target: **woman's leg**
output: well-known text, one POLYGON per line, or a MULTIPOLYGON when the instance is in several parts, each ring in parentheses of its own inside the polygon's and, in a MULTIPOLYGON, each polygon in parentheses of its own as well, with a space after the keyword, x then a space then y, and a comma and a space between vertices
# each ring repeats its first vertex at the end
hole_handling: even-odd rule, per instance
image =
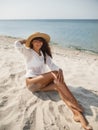
POLYGON ((58 71, 50 71, 52 72, 45 73, 41 75, 37 76, 33 78, 27 78, 26 81, 27 86, 29 90, 33 92, 36 91, 40 91, 41 88, 43 88, 49 84, 53 81, 55 76, 57 75, 58 71))
MULTIPOLYGON (((81 112, 83 112, 83 110, 82 106, 78 104, 77 100, 73 97, 72 99, 72 96, 70 101, 70 98, 67 97, 70 95, 66 95, 66 97, 64 93, 66 92, 63 93, 61 88, 60 90, 54 83, 50 83, 49 85, 40 89, 40 91, 45 91, 43 92, 50 91, 56 91, 61 95, 62 95, 65 103, 71 108, 73 108, 81 112), (75 101, 74 102, 74 100, 75 100, 75 101)), ((63 91, 64 91, 64 90, 63 89, 63 91)), ((68 92, 67 91, 67 93, 68 93, 68 92)))
POLYGON ((47 86, 46 87, 39 89, 42 91, 46 91, 44 92, 49 91, 53 91, 54 90, 58 92, 61 98, 71 110, 72 111, 74 115, 74 119, 76 122, 80 122, 82 126, 85 130, 92 130, 92 127, 90 126, 89 125, 88 121, 87 121, 82 112, 81 112, 70 106, 70 105, 66 99, 65 98, 63 94, 58 88, 56 85, 57 84, 54 84, 53 82, 51 83, 47 86))
POLYGON ((49 91, 57 91, 56 85, 52 82, 50 84, 40 89, 40 91, 46 92, 49 91))
POLYGON ((57 82, 55 83, 57 87, 56 88, 62 92, 62 93, 65 97, 67 104, 68 102, 70 106, 73 107, 79 111, 79 110, 82 111, 83 111, 77 101, 69 90, 64 82, 63 75, 61 71, 60 72, 54 71, 51 72, 45 73, 41 75, 34 78, 28 79, 27 80, 27 85, 30 91, 34 92, 35 91, 39 91, 43 88, 44 88, 49 84, 55 80, 57 82))
POLYGON ((62 99, 68 106, 72 111, 73 112, 75 121, 77 121, 81 122, 82 126, 87 130, 93 130, 90 128, 88 128, 88 123, 82 113, 83 111, 80 107, 78 103, 72 94, 69 90, 66 85, 63 81, 63 74, 61 73, 56 72, 58 71, 54 71, 52 72, 46 73, 31 79, 27 79, 27 85, 31 88, 28 88, 32 91, 33 91, 33 87, 37 88, 36 87, 38 88, 34 90, 37 91, 49 91, 53 90, 58 91, 58 92, 60 95, 62 99), (55 83, 53 82, 55 79, 55 83), (58 76, 57 77, 57 78, 54 77, 58 76))
POLYGON ((64 81, 64 78, 62 70, 60 71, 59 72, 56 79, 55 78, 54 82, 56 85, 59 91, 60 90, 64 96, 65 99, 67 104, 69 104, 69 106, 74 108, 75 109, 76 109, 81 112, 83 112, 83 108, 81 107, 76 99, 68 88, 64 81))

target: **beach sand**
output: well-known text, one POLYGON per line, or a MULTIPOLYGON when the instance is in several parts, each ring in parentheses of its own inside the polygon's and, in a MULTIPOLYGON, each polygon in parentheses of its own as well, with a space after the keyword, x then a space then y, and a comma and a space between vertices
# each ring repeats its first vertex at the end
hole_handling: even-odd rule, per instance
MULTIPOLYGON (((82 128, 80 123, 76 123, 73 119, 73 115, 71 111, 66 105, 60 98, 57 92, 39 92, 33 93, 28 90, 25 83, 25 65, 23 56, 18 53, 15 49, 13 43, 19 38, 15 38, 6 36, 0 36, 0 130, 80 130, 84 129, 82 128)), ((82 106, 84 107, 85 111, 85 115, 87 119, 92 126, 94 130, 98 130, 98 54, 93 53, 79 50, 69 49, 62 49, 61 47, 53 46, 52 47, 53 57, 55 63, 63 69, 65 80, 66 83, 74 95, 82 106)))

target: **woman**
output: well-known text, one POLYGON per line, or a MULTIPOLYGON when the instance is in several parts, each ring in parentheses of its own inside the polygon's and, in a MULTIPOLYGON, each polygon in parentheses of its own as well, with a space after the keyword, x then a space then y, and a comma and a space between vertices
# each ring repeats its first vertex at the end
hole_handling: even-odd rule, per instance
POLYGON ((49 44, 50 40, 50 36, 48 34, 37 32, 28 37, 28 39, 26 40, 17 41, 15 42, 15 46, 24 56, 26 60, 26 83, 28 88, 31 92, 42 91, 50 91, 54 90, 58 92, 61 98, 68 106, 72 111, 74 115, 74 119, 76 122, 80 122, 84 129, 88 130, 92 130, 92 128, 90 127, 88 122, 83 115, 83 110, 81 106, 79 105, 77 101, 68 88, 64 81, 63 72, 60 68, 53 63, 52 58, 51 50, 49 44), (47 67, 48 66, 50 68, 47 68, 47 67), (48 70, 49 69, 50 69, 50 71, 48 70))

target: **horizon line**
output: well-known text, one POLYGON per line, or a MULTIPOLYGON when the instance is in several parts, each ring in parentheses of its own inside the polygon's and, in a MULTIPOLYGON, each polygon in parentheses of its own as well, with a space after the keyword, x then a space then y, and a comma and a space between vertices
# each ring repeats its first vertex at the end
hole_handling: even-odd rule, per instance
POLYGON ((14 18, 9 19, 5 18, 4 19, 0 19, 1 20, 98 20, 98 19, 91 18, 93 19, 89 18, 84 19, 86 18, 60 18, 62 19, 58 18, 26 18, 28 19, 24 18, 20 19, 21 18, 17 19, 19 18, 12 19, 14 18))

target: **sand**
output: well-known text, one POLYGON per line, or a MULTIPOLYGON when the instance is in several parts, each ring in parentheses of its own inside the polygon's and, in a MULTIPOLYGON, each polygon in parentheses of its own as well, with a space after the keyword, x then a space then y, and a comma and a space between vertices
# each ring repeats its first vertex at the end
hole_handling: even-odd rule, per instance
MULTIPOLYGON (((20 39, 18 38, 11 37, 5 36, 0 36, 0 130, 80 130, 84 129, 82 128, 80 123, 76 123, 73 119, 73 115, 71 111, 66 105, 60 98, 57 92, 39 92, 33 93, 28 90, 25 83, 25 65, 24 61, 23 56, 18 53, 15 49, 13 44, 15 40, 20 39)), ((55 63, 63 69, 65 80, 66 83, 72 92, 79 102, 84 108, 85 110, 85 115, 89 122, 92 126, 94 130, 98 130, 98 54, 93 53, 79 50, 69 49, 63 49, 60 47, 56 46, 52 46, 53 57, 55 63)))

